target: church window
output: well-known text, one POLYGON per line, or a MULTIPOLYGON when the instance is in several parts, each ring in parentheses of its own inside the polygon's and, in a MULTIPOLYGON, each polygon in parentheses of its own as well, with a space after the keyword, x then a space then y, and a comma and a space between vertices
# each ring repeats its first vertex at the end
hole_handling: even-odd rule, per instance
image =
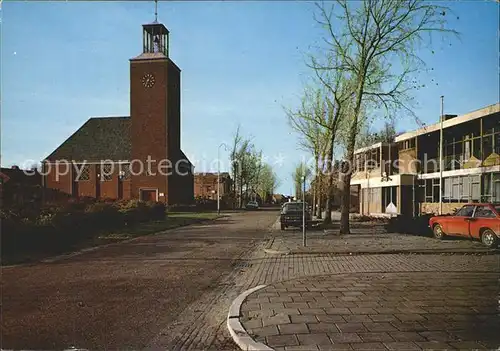
POLYGON ((83 165, 83 166, 81 169, 80 178, 79 176, 79 181, 89 181, 90 179, 90 166, 88 165, 83 165))
POLYGON ((111 181, 112 179, 112 165, 110 164, 104 164, 103 166, 102 177, 102 181, 111 181))
POLYGON ((126 180, 130 179, 131 173, 130 168, 130 164, 123 164, 122 167, 122 180, 126 180))

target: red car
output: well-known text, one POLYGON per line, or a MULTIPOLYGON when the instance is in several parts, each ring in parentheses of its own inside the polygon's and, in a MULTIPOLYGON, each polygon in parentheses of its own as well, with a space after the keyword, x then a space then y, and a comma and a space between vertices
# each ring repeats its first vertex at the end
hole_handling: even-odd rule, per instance
POLYGON ((499 244, 500 230, 500 204, 471 203, 473 204, 466 204, 453 215, 441 216, 437 216, 430 218, 429 225, 432 230, 436 238, 441 239, 448 235, 451 236, 462 236, 481 240, 483 244, 491 248, 495 247, 499 244))

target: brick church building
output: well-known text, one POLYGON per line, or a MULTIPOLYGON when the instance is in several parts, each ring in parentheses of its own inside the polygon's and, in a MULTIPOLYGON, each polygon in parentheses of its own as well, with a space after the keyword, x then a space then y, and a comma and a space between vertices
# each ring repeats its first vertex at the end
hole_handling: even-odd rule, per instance
POLYGON ((193 166, 180 147, 180 69, 169 57, 169 30, 156 20, 152 23, 143 25, 143 49, 140 55, 130 60, 130 117, 92 117, 65 141, 42 162, 43 184, 46 188, 56 189, 76 197, 88 197, 112 199, 134 199, 160 201, 170 204, 188 204, 194 200, 193 166))

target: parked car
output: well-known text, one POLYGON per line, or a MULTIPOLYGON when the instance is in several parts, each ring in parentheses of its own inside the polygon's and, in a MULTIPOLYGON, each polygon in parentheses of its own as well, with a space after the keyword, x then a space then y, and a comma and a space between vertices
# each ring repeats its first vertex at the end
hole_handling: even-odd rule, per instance
POLYGON ((248 210, 255 210, 259 208, 258 202, 256 201, 250 201, 246 204, 245 208, 248 210))
POLYGON ((447 236, 459 236, 472 238, 481 240, 482 243, 488 247, 493 248, 497 246, 499 242, 500 232, 500 204, 475 203, 465 205, 452 215, 439 216, 431 217, 429 221, 429 226, 437 239, 441 239, 447 236))
MULTIPOLYGON (((303 224, 303 202, 288 202, 283 205, 281 211, 280 218, 280 222, 281 230, 284 230, 288 227, 301 227, 303 224)), ((306 212, 305 216, 306 222, 306 226, 311 223, 311 216, 309 207, 306 202, 306 212)))

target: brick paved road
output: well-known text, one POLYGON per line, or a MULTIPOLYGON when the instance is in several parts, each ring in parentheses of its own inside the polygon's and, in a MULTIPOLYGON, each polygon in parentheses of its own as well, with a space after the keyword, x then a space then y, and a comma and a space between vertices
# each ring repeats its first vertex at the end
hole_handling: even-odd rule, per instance
POLYGON ((241 320, 245 328, 254 338, 278 350, 330 350, 334 349, 361 350, 480 349, 500 347, 500 317, 498 307, 498 273, 456 273, 414 272, 410 273, 358 273, 305 277, 271 285, 250 295, 242 306, 243 316, 241 320))

